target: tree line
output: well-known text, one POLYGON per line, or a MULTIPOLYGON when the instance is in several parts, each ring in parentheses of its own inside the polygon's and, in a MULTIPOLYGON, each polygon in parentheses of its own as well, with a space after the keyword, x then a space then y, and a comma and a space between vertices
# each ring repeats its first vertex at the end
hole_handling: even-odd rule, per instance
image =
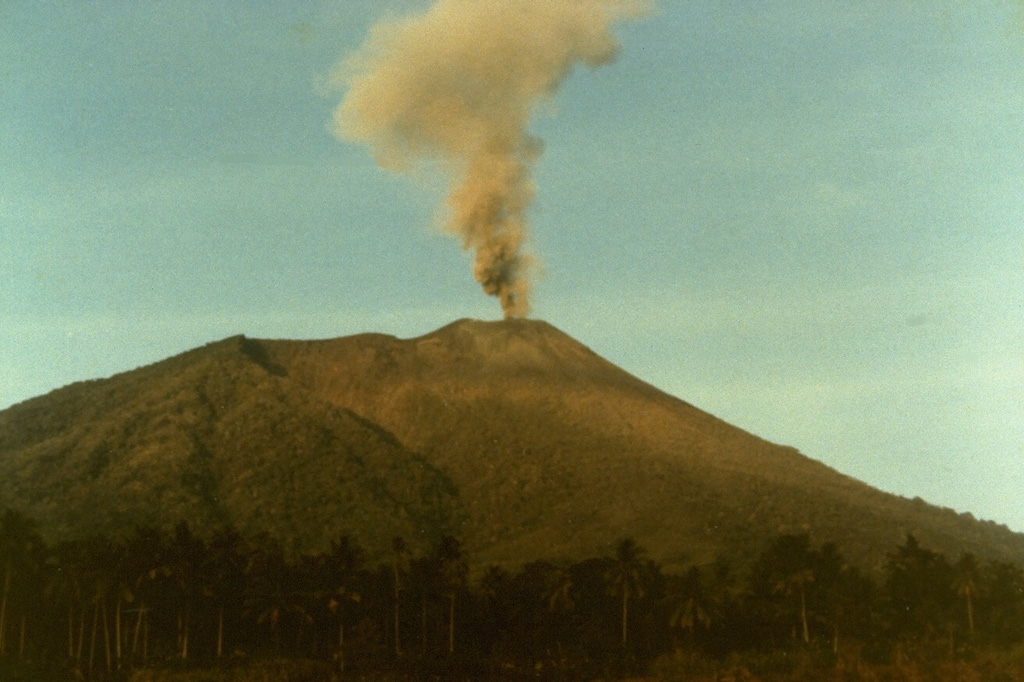
POLYGON ((366 552, 348 537, 338 537, 324 553, 289 557, 269 535, 247 539, 229 527, 202 539, 184 521, 170 532, 142 526, 125 538, 96 537, 46 544, 29 518, 11 509, 0 515, 0 665, 27 665, 64 670, 88 679, 105 679, 146 667, 207 667, 263 657, 321 660, 339 675, 386 671, 427 674, 456 670, 477 677, 583 679, 648 672, 673 660, 718 662, 786 654, 811 655, 830 665, 846 655, 881 665, 911 658, 967 659, 981 651, 1009 651, 1024 644, 1024 569, 1009 562, 982 562, 967 552, 952 560, 923 546, 911 535, 871 574, 846 563, 835 544, 814 545, 808 535, 779 535, 745 566, 722 560, 677 574, 666 573, 633 539, 619 540, 605 556, 562 562, 533 561, 513 570, 468 565, 458 539, 444 536, 429 553, 412 554, 401 537, 394 539, 383 561, 368 562, 366 552))

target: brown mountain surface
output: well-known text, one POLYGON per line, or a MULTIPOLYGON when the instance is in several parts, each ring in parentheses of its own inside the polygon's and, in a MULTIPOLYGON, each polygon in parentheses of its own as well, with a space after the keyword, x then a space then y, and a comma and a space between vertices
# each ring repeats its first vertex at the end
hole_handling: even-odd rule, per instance
POLYGON ((51 537, 77 536, 95 530, 124 531, 140 523, 169 525, 184 517, 203 532, 229 521, 246 533, 269 532, 295 551, 322 549, 341 533, 353 535, 373 552, 386 552, 391 537, 399 535, 421 550, 447 532, 462 539, 473 562, 516 564, 538 558, 579 558, 607 553, 614 541, 630 535, 669 567, 758 551, 768 537, 781 532, 808 532, 815 541, 836 541, 846 556, 871 567, 912 532, 924 544, 954 556, 963 549, 994 558, 1024 562, 1024 537, 996 524, 878 491, 785 447, 774 445, 729 425, 633 377, 543 321, 459 321, 415 340, 369 334, 322 341, 269 341, 234 337, 110 379, 76 384, 0 412, 0 504, 25 509, 51 537))

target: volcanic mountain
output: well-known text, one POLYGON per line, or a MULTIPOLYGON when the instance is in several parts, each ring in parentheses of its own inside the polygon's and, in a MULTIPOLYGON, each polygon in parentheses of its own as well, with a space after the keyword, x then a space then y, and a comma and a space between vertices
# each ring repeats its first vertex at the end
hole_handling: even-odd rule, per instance
POLYGON ((245 534, 270 533, 293 552, 317 551, 347 533, 373 553, 385 553, 396 535, 421 551, 447 533, 461 539, 472 563, 516 565, 534 559, 581 558, 606 554, 618 539, 632 537, 669 568, 755 552, 776 533, 807 533, 817 542, 835 541, 849 559, 874 567, 911 532, 925 545, 955 557, 961 550, 996 559, 1024 562, 1024 536, 990 522, 878 491, 797 452, 759 439, 637 379, 543 321, 458 321, 414 340, 371 334, 319 341, 260 340, 232 337, 112 378, 75 384, 0 411, 0 504, 28 512, 51 540, 97 532, 122 533, 142 524, 169 527, 183 518, 202 534, 230 522, 245 534))

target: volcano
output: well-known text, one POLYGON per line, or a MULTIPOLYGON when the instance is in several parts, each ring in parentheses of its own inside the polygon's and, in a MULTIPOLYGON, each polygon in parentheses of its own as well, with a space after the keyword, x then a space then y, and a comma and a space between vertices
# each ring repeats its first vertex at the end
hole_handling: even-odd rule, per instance
POLYGON ((923 544, 953 556, 964 550, 995 560, 1024 561, 1024 537, 992 522, 879 491, 788 448, 762 440, 636 378, 543 321, 513 319, 497 322, 460 320, 416 339, 370 334, 318 341, 261 340, 235 336, 111 378, 74 384, 0 411, 0 505, 21 509, 37 520, 48 540, 128 532, 138 525, 168 527, 184 519, 202 535, 229 523, 245 534, 270 533, 292 553, 320 551, 341 535, 353 536, 373 555, 386 553, 394 536, 422 551, 447 534, 458 537, 473 564, 519 565, 535 559, 576 559, 607 554, 616 541, 630 536, 668 568, 751 554, 779 533, 808 533, 815 542, 834 541, 849 560, 873 568, 911 532, 923 544))

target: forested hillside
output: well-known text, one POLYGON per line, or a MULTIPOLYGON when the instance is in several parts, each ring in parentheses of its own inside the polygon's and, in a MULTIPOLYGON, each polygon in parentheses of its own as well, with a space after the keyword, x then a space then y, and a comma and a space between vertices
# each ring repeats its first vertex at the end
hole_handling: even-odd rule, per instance
POLYGON ((768 443, 626 373, 545 322, 523 320, 492 322, 461 320, 422 337, 405 340, 373 333, 323 341, 272 341, 233 337, 112 378, 73 385, 0 411, 0 503, 31 515, 50 544, 100 533, 123 540, 139 523, 169 532, 180 519, 188 519, 193 532, 207 541, 220 526, 231 525, 248 539, 265 532, 281 544, 288 558, 326 551, 341 534, 359 541, 375 560, 387 555, 390 538, 402 535, 414 551, 425 552, 447 534, 458 537, 473 564, 514 567, 531 560, 570 560, 599 554, 610 538, 630 536, 650 549, 651 557, 674 572, 724 556, 739 560, 759 551, 765 537, 806 533, 815 543, 834 542, 863 570, 880 572, 887 552, 910 534, 952 557, 963 549, 985 559, 1024 562, 1024 536, 972 516, 878 491, 789 448, 768 443))

